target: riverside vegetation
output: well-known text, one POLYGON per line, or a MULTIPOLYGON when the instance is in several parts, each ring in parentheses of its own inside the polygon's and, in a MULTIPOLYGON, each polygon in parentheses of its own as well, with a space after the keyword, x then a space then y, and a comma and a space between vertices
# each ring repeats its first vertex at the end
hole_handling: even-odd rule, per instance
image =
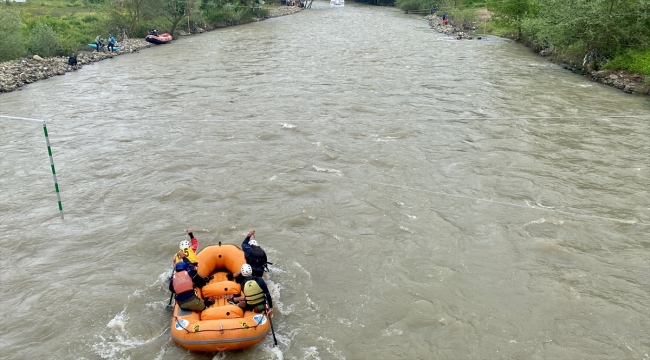
MULTIPOLYGON (((475 27, 495 35, 513 38, 545 56, 576 72, 581 72, 597 81, 635 92, 650 93, 650 0, 580 0, 576 1, 556 0, 395 0, 395 5, 405 11, 436 9, 439 14, 446 13, 458 27, 468 29, 475 27), (478 8, 487 8, 491 13, 491 21, 477 22, 477 12, 478 8), (634 80, 637 89, 624 85, 622 81, 618 81, 621 77, 634 80)), ((392 0, 360 0, 380 5, 392 0)))
POLYGON ((82 49, 88 49, 87 44, 92 42, 99 33, 106 39, 109 33, 115 36, 119 41, 129 38, 144 38, 152 28, 157 28, 160 33, 168 32, 175 35, 182 30, 190 33, 221 27, 245 23, 269 16, 269 11, 279 7, 270 6, 259 0, 29 0, 23 3, 17 3, 0 0, 0 61, 12 60, 28 55, 37 55, 44 57, 63 56, 82 49))
MULTIPOLYGON (((124 32, 118 38, 119 51, 101 52, 90 51, 86 44, 95 39, 87 40, 99 33, 108 34, 104 27, 113 25, 116 18, 104 17, 86 12, 90 8, 82 8, 76 13, 67 13, 67 20, 55 17, 70 11, 68 7, 60 8, 48 8, 47 15, 34 15, 28 11, 27 15, 17 12, 7 13, 0 3, 0 59, 7 60, 0 63, 0 93, 20 90, 23 85, 79 69, 84 65, 89 64, 123 54, 137 52, 142 49, 152 46, 141 37, 137 37, 141 31, 146 34, 151 23, 163 23, 174 29, 172 21, 165 23, 165 19, 152 17, 149 23, 144 23, 134 28, 136 38, 131 38, 124 32), (87 51, 78 51, 78 64, 74 66, 68 65, 68 56, 58 56, 78 48, 87 51), (19 58, 27 53, 35 54, 27 58, 19 58), (27 20, 23 22, 21 16, 25 16, 27 20)), ((208 21, 202 15, 193 19, 189 11, 183 24, 189 27, 178 31, 179 36, 191 33, 200 33, 207 29, 227 26, 291 14, 302 10, 302 8, 285 6, 268 6, 264 8, 258 7, 243 7, 233 13, 226 9, 221 11, 217 21, 208 21)), ((38 7, 26 8, 36 13, 43 9, 38 7)), ((158 25, 157 28, 166 31, 164 27, 158 25)), ((68 4, 78 4, 72 0, 68 4)), ((112 34, 116 34, 116 30, 111 30, 112 34)), ((157 14, 153 11, 150 16, 157 14)))
MULTIPOLYGON (((632 92, 650 93, 650 0, 581 0, 575 1, 553 0, 355 0, 376 5, 394 5, 405 11, 417 10, 427 12, 432 8, 447 15, 459 29, 468 29, 482 25, 491 34, 510 37, 527 45, 544 56, 548 56, 568 69, 584 73, 593 79, 632 92), (477 9, 486 7, 491 13, 491 20, 477 24, 477 9), (619 78, 635 79, 636 88, 624 84, 619 78)), ((269 16, 269 11, 278 7, 266 4, 261 0, 29 0, 25 4, 0 1, 0 62, 35 54, 44 57, 62 56, 86 47, 98 34, 114 34, 120 41, 127 38, 143 37, 155 26, 161 32, 179 33, 196 32, 253 21, 269 16)))

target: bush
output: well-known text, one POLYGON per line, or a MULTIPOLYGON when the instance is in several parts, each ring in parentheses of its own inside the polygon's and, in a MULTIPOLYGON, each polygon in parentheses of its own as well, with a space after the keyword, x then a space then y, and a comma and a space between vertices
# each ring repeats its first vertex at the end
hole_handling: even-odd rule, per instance
POLYGON ((418 0, 396 0, 396 6, 400 9, 406 12, 407 11, 419 10, 420 8, 420 1, 418 0))
POLYGON ((216 27, 230 25, 233 20, 233 13, 225 9, 220 9, 216 10, 208 10, 204 12, 205 19, 211 26, 216 27))
POLYGON ((473 25, 473 23, 477 20, 476 9, 470 8, 451 8, 448 14, 456 25, 460 25, 463 29, 470 29, 473 25))
POLYGON ((42 57, 46 57, 59 56, 64 54, 64 50, 60 43, 56 33, 51 26, 45 24, 41 24, 32 29, 30 36, 28 49, 31 53, 36 54, 42 57))
POLYGON ((5 61, 14 59, 25 55, 26 51, 22 34, 22 23, 18 11, 9 11, 3 9, 0 13, 0 61, 5 61))
POLYGON ((95 15, 87 15, 82 18, 82 20, 83 22, 88 23, 95 22, 99 20, 99 18, 95 15))
POLYGON ((650 49, 646 50, 634 50, 630 49, 623 53, 614 57, 614 59, 608 62, 604 67, 605 69, 620 70, 627 70, 633 73, 637 73, 646 75, 646 79, 650 74, 650 49))

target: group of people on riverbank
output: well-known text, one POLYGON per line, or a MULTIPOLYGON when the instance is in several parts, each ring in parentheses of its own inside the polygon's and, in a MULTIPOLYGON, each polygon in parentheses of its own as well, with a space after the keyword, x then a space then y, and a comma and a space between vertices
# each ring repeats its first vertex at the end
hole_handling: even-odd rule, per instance
POLYGON ((96 46, 96 51, 98 52, 103 50, 104 49, 108 50, 112 52, 113 52, 115 48, 117 43, 115 38, 110 34, 109 35, 108 42, 105 46, 104 41, 105 39, 101 38, 101 34, 98 34, 94 41, 94 42, 96 46))
MULTIPOLYGON (((273 303, 268 287, 262 277, 269 263, 265 252, 253 238, 256 230, 251 230, 242 243, 246 263, 242 265, 239 272, 232 274, 228 274, 228 279, 237 283, 241 286, 241 294, 228 297, 228 302, 241 308, 246 311, 266 312, 269 317, 273 317, 273 303)), ((213 301, 199 298, 196 294, 194 289, 203 287, 211 280, 212 276, 202 277, 197 273, 198 261, 196 255, 199 244, 191 230, 186 230, 190 240, 182 240, 179 245, 180 249, 174 256, 173 261, 174 265, 174 272, 169 280, 169 289, 176 297, 176 301, 181 309, 200 312, 213 305, 213 301)))

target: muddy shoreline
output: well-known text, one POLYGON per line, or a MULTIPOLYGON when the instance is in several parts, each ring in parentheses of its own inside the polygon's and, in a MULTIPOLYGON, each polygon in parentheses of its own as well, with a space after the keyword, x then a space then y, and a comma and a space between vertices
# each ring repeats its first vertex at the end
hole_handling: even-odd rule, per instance
MULTIPOLYGON (((36 55, 35 56, 12 60, 0 63, 0 93, 22 90, 22 86, 52 77, 52 76, 63 75, 68 72, 77 70, 86 65, 125 54, 138 52, 141 50, 154 46, 143 39, 125 39, 118 42, 119 50, 114 52, 80 51, 77 55, 78 64, 75 66, 68 65, 68 57, 58 57, 42 58, 36 55)), ((252 20, 252 22, 293 14, 303 10, 303 8, 295 7, 281 7, 279 8, 270 10, 268 17, 252 20)), ((195 35, 182 32, 180 36, 195 35)), ((196 35, 206 31, 200 30, 196 35)))

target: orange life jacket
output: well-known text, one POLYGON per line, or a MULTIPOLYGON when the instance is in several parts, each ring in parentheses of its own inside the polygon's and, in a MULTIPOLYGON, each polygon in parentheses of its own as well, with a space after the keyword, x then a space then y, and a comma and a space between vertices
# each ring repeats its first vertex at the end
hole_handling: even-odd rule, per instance
POLYGON ((193 285, 192 280, 187 271, 182 271, 180 272, 176 272, 173 277, 173 281, 172 283, 174 290, 175 294, 180 294, 189 291, 193 291, 193 285))

